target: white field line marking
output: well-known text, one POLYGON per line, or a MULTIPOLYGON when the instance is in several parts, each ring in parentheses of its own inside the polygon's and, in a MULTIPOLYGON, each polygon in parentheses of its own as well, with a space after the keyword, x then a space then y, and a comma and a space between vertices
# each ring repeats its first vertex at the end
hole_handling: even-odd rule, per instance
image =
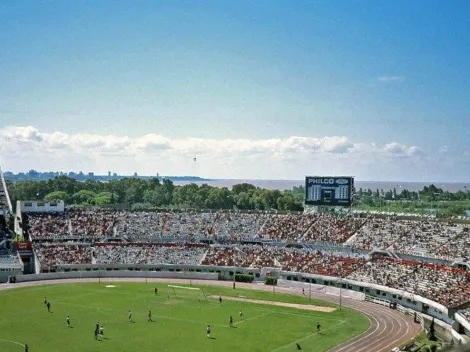
MULTIPOLYGON (((276 349, 271 351, 272 352, 276 352, 284 349, 285 348, 295 344, 296 343, 301 342, 310 338, 314 336, 318 336, 318 334, 319 333, 315 332, 302 338, 296 340, 290 343, 280 347, 276 349)), ((327 331, 332 329, 337 326, 345 323, 347 321, 342 320, 338 323, 333 325, 328 328, 323 330, 323 331, 327 331)))
POLYGON ((249 318, 246 319, 242 318, 244 319, 240 321, 233 324, 233 325, 237 325, 245 322, 248 321, 260 318, 271 314, 271 312, 268 312, 266 313, 249 318))
POLYGON ((0 339, 0 341, 8 342, 11 343, 22 346, 24 347, 25 345, 19 342, 11 340, 4 339, 0 339))
POLYGON ((310 314, 294 313, 290 312, 286 312, 268 309, 259 308, 255 308, 252 310, 263 311, 268 311, 272 313, 279 314, 294 316, 300 316, 308 318, 312 318, 321 317, 322 320, 330 320, 337 321, 342 319, 338 317, 325 316, 314 313, 323 313, 321 312, 313 312, 310 314))
MULTIPOLYGON (((321 312, 329 313, 334 312, 337 308, 325 307, 321 306, 309 305, 295 303, 275 301, 268 300, 264 300, 248 298, 244 298, 233 296, 220 296, 224 299, 230 301, 242 302, 258 304, 291 308, 302 310, 321 312)), ((217 299, 217 296, 211 295, 207 298, 217 299)))

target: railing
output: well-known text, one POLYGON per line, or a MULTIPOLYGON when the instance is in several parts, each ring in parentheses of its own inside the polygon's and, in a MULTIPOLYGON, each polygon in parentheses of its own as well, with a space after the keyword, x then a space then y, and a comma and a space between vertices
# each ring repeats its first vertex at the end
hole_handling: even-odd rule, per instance
POLYGON ((373 296, 369 295, 366 295, 365 297, 365 301, 389 307, 391 302, 392 301, 381 299, 382 298, 377 298, 373 296))

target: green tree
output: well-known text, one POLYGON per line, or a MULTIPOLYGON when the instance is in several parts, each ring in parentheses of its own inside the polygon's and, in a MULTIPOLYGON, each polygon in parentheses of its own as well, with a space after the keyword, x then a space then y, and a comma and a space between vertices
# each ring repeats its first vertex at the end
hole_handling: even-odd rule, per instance
POLYGON ((288 211, 302 211, 303 209, 303 204, 296 198, 291 195, 287 194, 284 194, 283 196, 278 199, 278 208, 279 210, 288 211))
POLYGON ((44 200, 49 201, 60 200, 64 200, 65 202, 68 198, 68 194, 66 192, 62 191, 54 191, 54 192, 47 194, 44 198, 44 200))
POLYGON ((227 188, 214 188, 210 192, 205 202, 205 207, 212 209, 228 209, 232 208, 234 204, 233 199, 230 192, 227 188))
POLYGON ((98 205, 99 206, 111 204, 115 203, 114 199, 117 199, 117 195, 115 195, 109 192, 99 192, 91 201, 90 199, 90 204, 98 205))
POLYGON ((89 190, 82 190, 72 195, 74 196, 71 198, 73 199, 73 203, 78 204, 91 204, 91 201, 95 198, 96 194, 93 191, 89 190))
POLYGON ((242 192, 235 195, 234 196, 234 202, 236 207, 241 210, 247 210, 251 209, 250 199, 251 199, 249 194, 245 192, 242 192))
POLYGON ((232 187, 232 192, 236 195, 238 195, 240 193, 246 193, 251 194, 254 190, 255 192, 256 188, 254 185, 246 183, 240 183, 242 184, 237 184, 232 187))

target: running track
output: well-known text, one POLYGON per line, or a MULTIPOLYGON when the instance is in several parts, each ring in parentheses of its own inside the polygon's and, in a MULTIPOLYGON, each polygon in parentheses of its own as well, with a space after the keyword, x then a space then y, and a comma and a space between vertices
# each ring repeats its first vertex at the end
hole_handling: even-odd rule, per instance
MULTIPOLYGON (((393 348, 413 338, 421 332, 421 325, 413 322, 412 318, 383 306, 363 301, 354 300, 342 297, 342 305, 358 311, 365 315, 370 320, 370 326, 368 330, 361 334, 329 350, 328 352, 389 352, 393 348)), ((89 282, 97 283, 96 279, 70 279, 39 281, 11 284, 0 284, 0 290, 8 289, 17 287, 34 286, 53 284, 78 283, 89 282)), ((237 287, 268 291, 272 291, 272 286, 266 286, 263 284, 256 284, 236 283, 237 287)), ((192 284, 208 285, 232 286, 232 282, 222 281, 191 280, 192 284)), ((334 303, 339 304, 339 297, 316 292, 311 297, 334 303)), ((301 295, 301 290, 298 288, 276 287, 276 292, 301 295)), ((170 282, 188 284, 190 280, 168 279, 150 279, 149 277, 148 282, 170 282)), ((145 279, 125 278, 121 279, 115 278, 101 279, 102 282, 122 281, 134 281, 141 282, 145 279)))

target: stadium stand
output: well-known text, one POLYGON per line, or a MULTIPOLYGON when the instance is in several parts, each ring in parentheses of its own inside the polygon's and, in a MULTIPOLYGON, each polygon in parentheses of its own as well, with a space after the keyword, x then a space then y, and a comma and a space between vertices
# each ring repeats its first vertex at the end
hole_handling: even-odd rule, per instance
POLYGON ((456 268, 420 262, 392 259, 394 258, 376 258, 362 266, 358 266, 355 271, 348 276, 349 279, 377 284, 402 290, 436 301, 447 307, 455 307, 467 302, 470 294, 470 276, 468 272, 456 268))
POLYGON ((21 270, 22 266, 18 256, 14 255, 0 255, 0 269, 3 270, 21 270))
POLYGON ((329 277, 343 277, 360 282, 382 285, 401 290, 433 300, 447 307, 456 307, 466 302, 470 296, 470 277, 467 272, 451 266, 452 261, 459 258, 464 262, 469 258, 468 225, 455 224, 451 221, 440 222, 425 217, 416 219, 402 219, 391 216, 384 217, 317 213, 303 214, 278 214, 262 212, 138 212, 71 209, 63 213, 23 214, 25 227, 33 243, 33 248, 43 271, 54 271, 58 265, 92 264, 148 264, 203 265, 225 267, 240 267, 253 269, 274 268, 287 272, 304 273, 329 277), (393 252, 396 258, 370 257, 378 249, 393 252), (396 259, 401 255, 414 260, 396 259), (208 238, 213 245, 207 246, 208 238))
POLYGON ((334 242, 343 243, 362 227, 366 221, 358 217, 348 216, 341 216, 334 214, 324 214, 316 215, 316 213, 313 225, 307 231, 304 236, 304 241, 325 242, 334 242))
POLYGON ((419 253, 423 256, 447 260, 452 260, 456 258, 470 258, 469 245, 470 243, 468 237, 469 231, 468 227, 460 224, 453 224, 452 221, 445 222, 441 222, 424 218, 412 221, 408 220, 399 220, 394 217, 380 218, 369 216, 365 223, 348 243, 348 244, 362 249, 371 250, 375 248, 390 250, 399 253, 411 255, 419 253))
POLYGON ((57 213, 46 213, 40 214, 30 214, 25 217, 24 224, 31 240, 50 239, 52 240, 67 239, 71 237, 70 219, 67 218, 65 214, 57 213))
POLYGON ((221 266, 232 266, 236 264, 241 267, 253 268, 274 267, 278 267, 285 271, 300 272, 330 276, 344 276, 349 274, 359 266, 364 264, 366 260, 363 256, 357 256, 351 253, 351 256, 334 254, 317 250, 316 251, 292 249, 281 247, 267 246, 244 246, 239 249, 234 247, 214 247, 210 249, 202 264, 221 266))
POLYGON ((206 246, 200 245, 167 244, 161 245, 151 245, 147 244, 135 245, 109 244, 100 245, 93 248, 93 256, 97 264, 168 264, 191 265, 199 265, 202 258, 206 250, 206 246))
POLYGON ((71 243, 33 243, 33 249, 39 261, 40 261, 42 270, 46 270, 51 271, 55 270, 56 266, 62 264, 92 264, 92 247, 86 243, 79 243, 75 244, 71 243))
POLYGON ((267 220, 258 232, 257 237, 268 239, 279 239, 298 240, 302 238, 307 230, 312 226, 315 220, 315 216, 311 214, 303 215, 276 215, 268 216, 267 220))

